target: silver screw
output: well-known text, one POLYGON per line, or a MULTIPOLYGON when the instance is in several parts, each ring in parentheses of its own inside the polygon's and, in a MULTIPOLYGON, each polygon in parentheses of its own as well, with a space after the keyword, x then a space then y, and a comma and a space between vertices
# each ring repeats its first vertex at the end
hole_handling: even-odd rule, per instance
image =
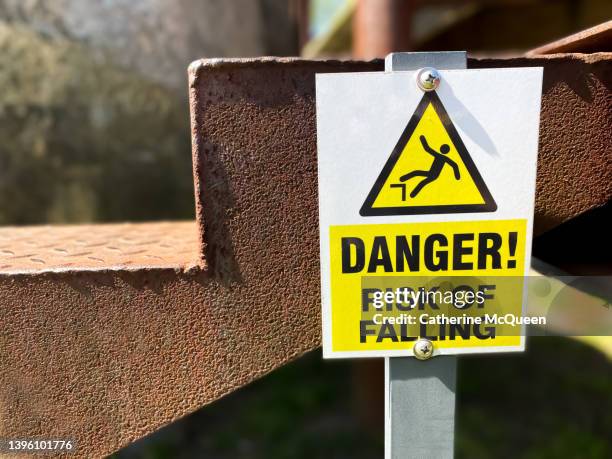
POLYGON ((434 347, 432 342, 427 339, 421 338, 415 342, 413 349, 414 356, 420 360, 427 360, 433 356, 434 347))
POLYGON ((417 86, 422 90, 427 92, 432 91, 438 88, 441 81, 441 76, 439 72, 434 68, 426 67, 421 69, 417 72, 416 77, 417 86))

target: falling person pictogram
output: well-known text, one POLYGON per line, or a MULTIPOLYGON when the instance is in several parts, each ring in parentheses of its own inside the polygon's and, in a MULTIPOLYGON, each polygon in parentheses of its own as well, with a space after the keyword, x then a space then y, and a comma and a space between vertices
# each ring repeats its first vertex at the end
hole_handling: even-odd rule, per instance
MULTIPOLYGON (((460 177, 459 168, 457 164, 446 156, 450 151, 449 145, 445 144, 441 145, 439 152, 429 146, 424 135, 419 137, 424 150, 428 153, 432 155, 434 159, 429 170, 416 170, 408 173, 400 177, 400 182, 405 182, 415 177, 424 177, 424 179, 417 184, 410 194, 410 198, 415 198, 422 189, 427 185, 435 181, 439 176, 446 164, 453 168, 455 179, 459 181, 460 177)), ((405 194, 401 197, 405 200, 405 194)))
POLYGON ((494 212, 497 207, 494 199, 438 96, 435 92, 427 92, 422 98, 403 131, 365 199, 359 212, 361 216, 410 215, 474 212, 494 212))

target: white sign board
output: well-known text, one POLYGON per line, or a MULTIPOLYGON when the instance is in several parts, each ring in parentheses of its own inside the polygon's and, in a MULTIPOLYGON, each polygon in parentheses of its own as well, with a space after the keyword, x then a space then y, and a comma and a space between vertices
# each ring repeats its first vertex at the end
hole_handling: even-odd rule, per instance
POLYGON ((433 92, 422 92, 415 83, 415 72, 391 72, 317 74, 316 83, 323 339, 324 357, 411 356, 416 339, 429 338, 434 344, 434 355, 524 350, 522 315, 524 300, 524 276, 529 268, 535 187, 542 74, 541 67, 468 70, 441 70, 441 85, 433 92))

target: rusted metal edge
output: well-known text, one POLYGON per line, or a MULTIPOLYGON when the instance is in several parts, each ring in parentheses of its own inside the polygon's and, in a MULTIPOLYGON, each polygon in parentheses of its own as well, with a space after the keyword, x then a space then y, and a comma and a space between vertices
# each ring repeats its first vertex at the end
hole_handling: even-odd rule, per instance
POLYGON ((532 56, 559 53, 585 53, 608 52, 612 51, 612 20, 603 23, 552 42, 533 49, 526 53, 527 56, 532 56))

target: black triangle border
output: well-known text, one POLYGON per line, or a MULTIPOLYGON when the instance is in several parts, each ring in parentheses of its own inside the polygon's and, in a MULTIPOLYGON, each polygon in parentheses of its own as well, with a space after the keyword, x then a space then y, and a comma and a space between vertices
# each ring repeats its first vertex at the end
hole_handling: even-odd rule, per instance
POLYGON ((358 214, 364 217, 375 216, 409 215, 455 213, 462 213, 493 212, 497 210, 497 205, 454 126, 440 99, 434 91, 425 93, 408 123, 369 193, 358 214), (385 182, 398 160, 404 148, 417 126, 426 109, 431 102, 442 123, 485 202, 481 204, 468 204, 429 206, 375 208, 372 207, 385 182))

